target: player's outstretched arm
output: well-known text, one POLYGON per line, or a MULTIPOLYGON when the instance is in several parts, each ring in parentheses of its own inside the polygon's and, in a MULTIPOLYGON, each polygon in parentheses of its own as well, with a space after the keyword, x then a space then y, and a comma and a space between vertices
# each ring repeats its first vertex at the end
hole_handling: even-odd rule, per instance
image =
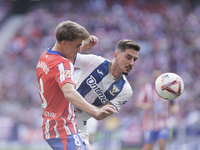
POLYGON ((84 41, 83 42, 80 48, 80 51, 88 50, 95 46, 98 42, 98 38, 96 36, 92 35, 90 35, 90 39, 88 39, 84 41))
POLYGON ((83 97, 77 92, 74 85, 70 83, 67 83, 63 85, 61 89, 62 90, 65 97, 65 98, 77 108, 85 112, 96 119, 99 120, 103 119, 103 116, 108 115, 115 113, 117 113, 116 109, 111 105, 105 107, 99 108, 96 107, 92 105, 85 101, 83 97))

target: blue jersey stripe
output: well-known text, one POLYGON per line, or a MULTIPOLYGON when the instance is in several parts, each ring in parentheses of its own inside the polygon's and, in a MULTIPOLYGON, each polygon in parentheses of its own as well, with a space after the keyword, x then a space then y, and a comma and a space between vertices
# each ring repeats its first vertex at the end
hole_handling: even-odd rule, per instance
POLYGON ((108 99, 109 101, 115 98, 122 90, 126 81, 122 78, 124 77, 121 77, 120 79, 116 81, 109 87, 107 91, 105 91, 104 95, 106 96, 107 100, 107 101, 100 100, 98 96, 92 104, 99 107, 100 106, 106 103, 107 103, 108 99))
POLYGON ((98 90, 102 90, 100 89, 96 86, 109 72, 109 66, 110 62, 106 60, 95 69, 94 70, 81 84, 77 89, 78 93, 79 92, 84 98, 85 96, 88 92, 90 92, 91 89, 98 90))

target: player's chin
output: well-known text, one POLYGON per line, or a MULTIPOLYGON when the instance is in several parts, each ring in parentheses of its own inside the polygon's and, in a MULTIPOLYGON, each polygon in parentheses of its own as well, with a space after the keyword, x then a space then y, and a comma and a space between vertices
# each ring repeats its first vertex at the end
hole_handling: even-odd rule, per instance
POLYGON ((128 75, 130 72, 132 68, 126 68, 123 73, 124 75, 128 75))
POLYGON ((124 75, 128 75, 130 73, 128 72, 123 72, 124 75))

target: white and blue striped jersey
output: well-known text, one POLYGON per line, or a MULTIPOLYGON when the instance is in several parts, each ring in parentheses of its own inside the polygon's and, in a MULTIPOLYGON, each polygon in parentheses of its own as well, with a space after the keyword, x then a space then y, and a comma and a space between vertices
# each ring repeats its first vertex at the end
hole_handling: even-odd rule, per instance
POLYGON ((98 107, 99 107, 109 102, 118 110, 120 110, 125 103, 129 100, 132 95, 132 89, 124 74, 119 80, 115 80, 111 73, 109 73, 109 67, 110 61, 103 58, 102 57, 90 54, 89 55, 77 54, 74 65, 75 70, 74 75, 76 86, 77 91, 85 98, 85 100, 94 105, 98 107))
MULTIPOLYGON (((76 84, 76 88, 78 92, 83 96, 86 101, 98 107, 100 107, 109 102, 110 103, 119 111, 125 103, 129 100, 132 95, 132 89, 124 74, 119 80, 115 80, 111 73, 109 73, 109 67, 110 61, 102 57, 91 54, 83 55, 85 54, 80 54, 78 53, 75 60, 74 65, 74 79, 76 84)), ((76 113, 76 119, 78 127, 81 131, 84 134, 88 134, 87 133, 81 126, 85 124, 85 126, 87 121, 90 117, 90 116, 83 112, 82 114, 78 113, 76 113)))

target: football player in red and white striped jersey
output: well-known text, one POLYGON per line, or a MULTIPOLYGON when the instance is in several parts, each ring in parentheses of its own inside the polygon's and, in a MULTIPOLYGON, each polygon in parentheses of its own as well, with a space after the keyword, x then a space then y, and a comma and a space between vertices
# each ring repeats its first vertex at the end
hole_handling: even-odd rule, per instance
MULTIPOLYGON (((143 121, 142 119, 143 137, 143 141, 144 145, 142 150, 152 150, 155 142, 158 141, 159 149, 160 150, 164 150, 165 148, 166 143, 169 138, 169 133, 170 135, 169 129, 167 125, 167 121, 169 116, 169 112, 176 113, 168 110, 176 110, 172 108, 178 107, 178 104, 173 101, 168 101, 163 99, 159 97, 155 90, 155 87, 153 83, 146 83, 142 88, 135 103, 136 107, 140 108, 144 110, 143 121)), ((157 78, 162 72, 161 70, 157 69, 156 68, 153 72, 154 83, 157 78)))
POLYGON ((106 106, 101 108, 97 108, 93 106, 84 100, 82 96, 76 91, 75 84, 73 77, 74 73, 74 67, 72 63, 74 58, 77 53, 81 51, 82 45, 83 40, 87 40, 87 48, 94 47, 95 41, 90 40, 90 35, 86 29, 80 25, 74 22, 70 21, 64 21, 57 26, 55 32, 56 42, 53 48, 48 48, 48 50, 41 55, 38 63, 36 68, 36 72, 39 86, 39 93, 41 98, 43 110, 42 119, 43 117, 42 126, 43 137, 53 149, 74 150, 80 149, 87 150, 84 143, 80 137, 77 133, 77 125, 75 120, 74 107, 82 110, 98 120, 104 118, 104 115, 117 112, 113 106, 106 106))

